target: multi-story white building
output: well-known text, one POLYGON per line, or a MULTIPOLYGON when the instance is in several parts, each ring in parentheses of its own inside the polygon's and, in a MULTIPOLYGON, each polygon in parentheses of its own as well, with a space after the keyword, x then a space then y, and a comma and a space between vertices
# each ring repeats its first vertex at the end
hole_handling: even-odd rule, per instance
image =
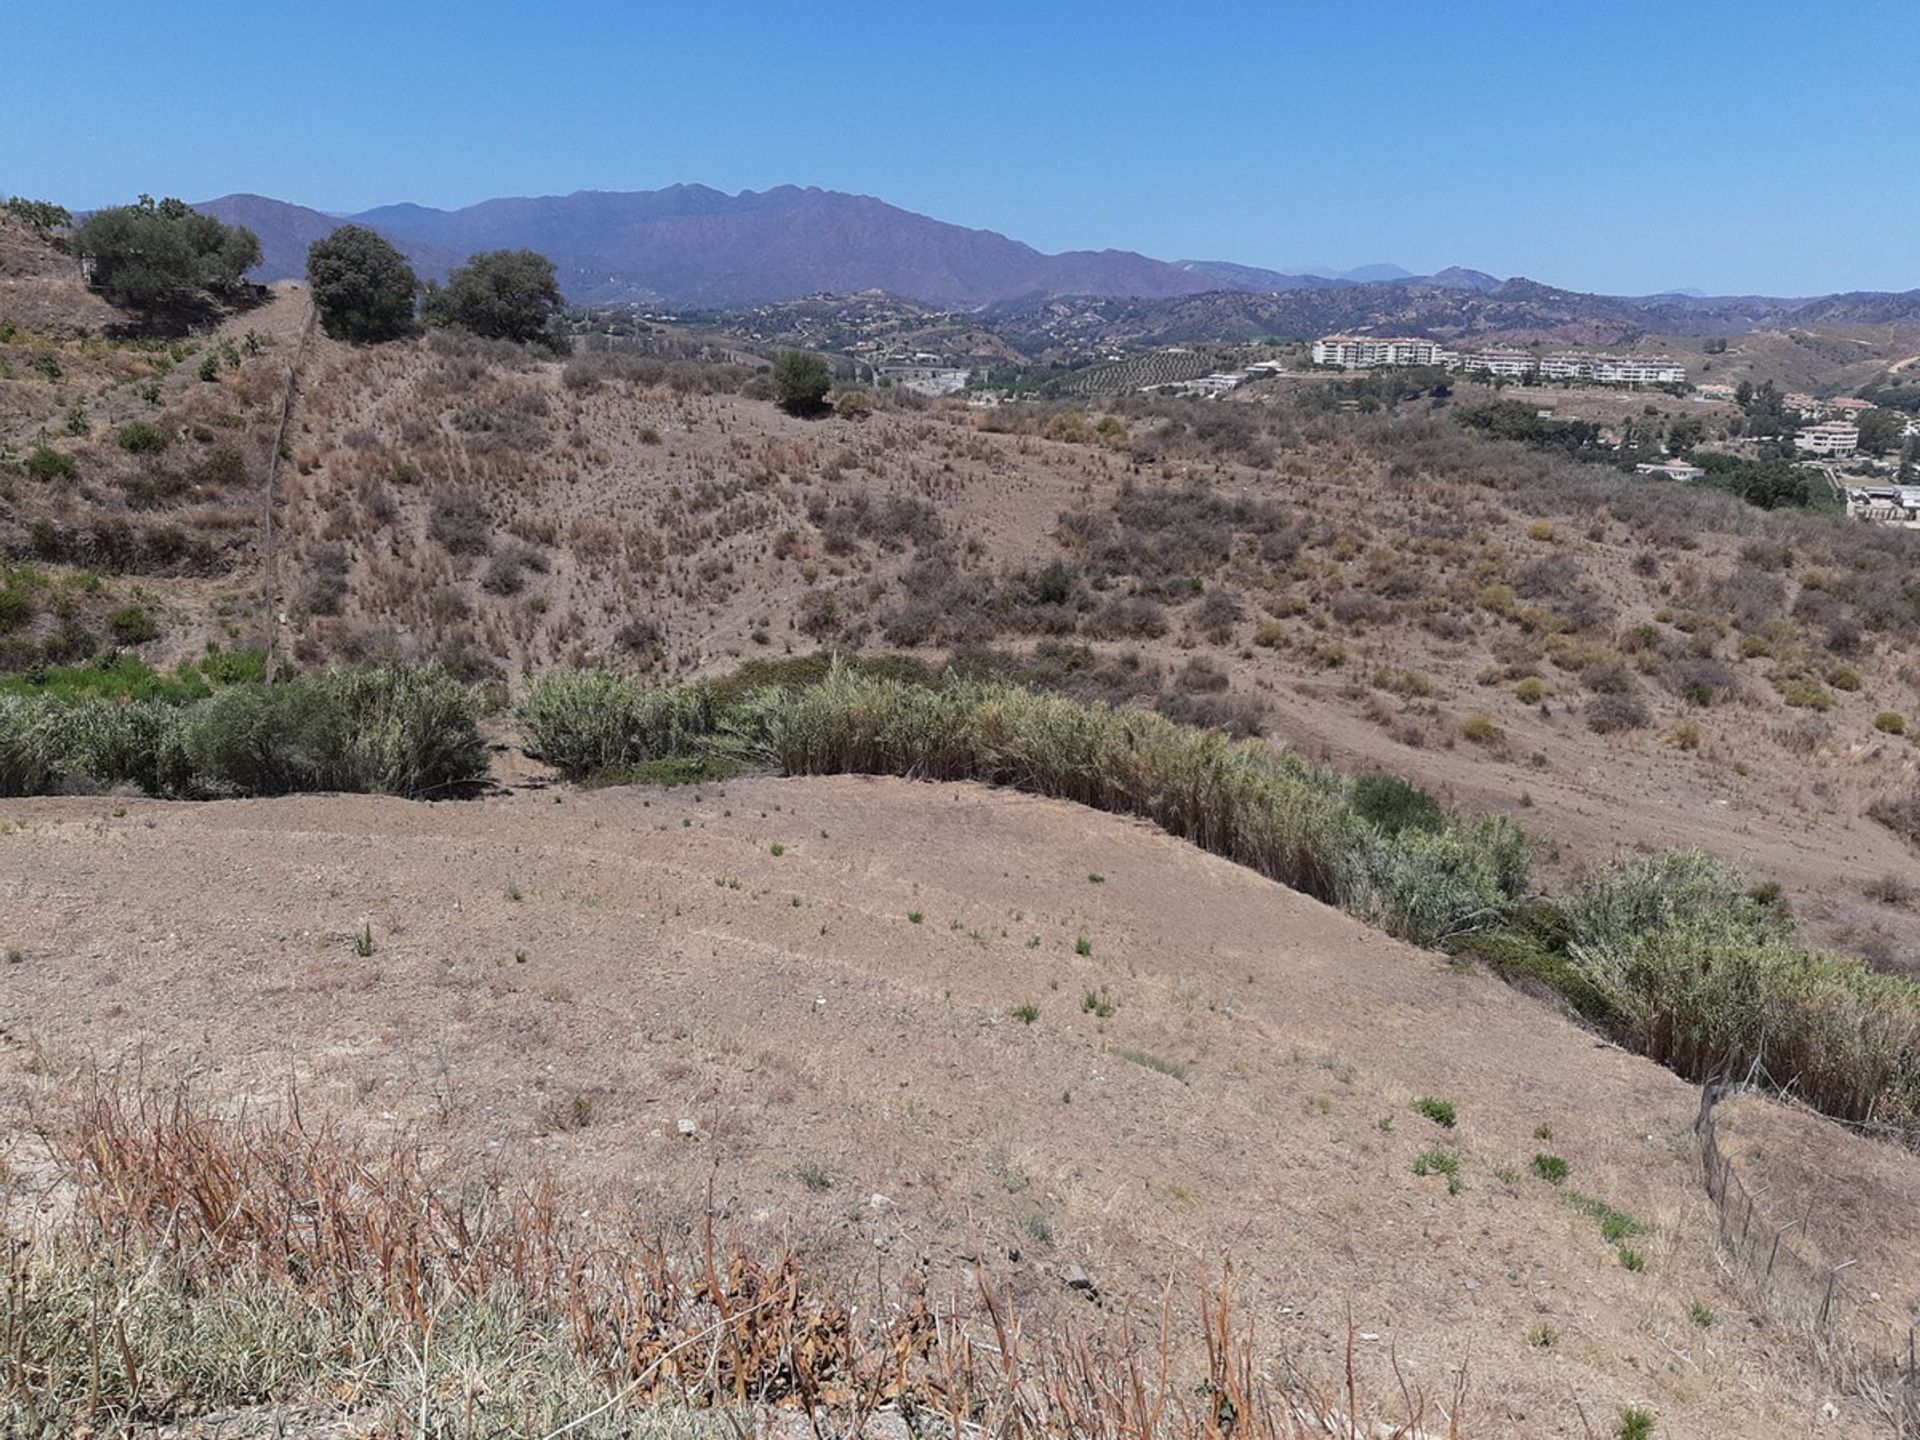
POLYGON ((1526 352, 1491 350, 1462 354, 1457 357, 1454 368, 1464 371, 1511 378, 1521 378, 1535 373, 1539 362, 1526 352))
POLYGON ((1413 365, 1436 366, 1499 377, 1589 381, 1606 384, 1685 384, 1686 367, 1666 357, 1628 357, 1598 354, 1560 353, 1537 357, 1524 351, 1496 349, 1457 353, 1429 340, 1333 335, 1318 340, 1311 351, 1314 363, 1352 369, 1413 365))
POLYGON ((1454 355, 1438 342, 1408 337, 1364 337, 1333 335, 1317 340, 1312 349, 1313 363, 1347 369, 1367 369, 1391 366, 1446 366, 1452 361, 1454 355))
POLYGON ((1836 456, 1849 456, 1855 453, 1859 439, 1859 426, 1843 421, 1831 421, 1801 428, 1795 436, 1795 447, 1813 454, 1836 456))

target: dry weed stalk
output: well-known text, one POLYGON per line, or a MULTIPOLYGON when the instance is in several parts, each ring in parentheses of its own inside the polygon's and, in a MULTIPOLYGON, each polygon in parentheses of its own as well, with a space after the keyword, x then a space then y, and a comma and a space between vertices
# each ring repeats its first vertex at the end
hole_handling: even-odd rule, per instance
MULTIPOLYGON (((1224 1281, 1202 1296, 1196 1335, 1164 1304, 1153 1332, 1141 1335, 1130 1312, 1108 1329, 1027 1323, 982 1279, 977 1293, 937 1306, 916 1282, 894 1288, 863 1313, 787 1253, 767 1259, 717 1236, 710 1217, 692 1253, 673 1253, 661 1239, 618 1243, 567 1218, 551 1181, 455 1183, 406 1142, 376 1148, 289 1106, 285 1115, 218 1119, 184 1093, 159 1096, 99 1083, 45 1134, 71 1181, 74 1203, 58 1234, 18 1248, 0 1340, 0 1397, 31 1404, 58 1388, 55 1363, 31 1350, 34 1263, 114 1267, 145 1282, 162 1272, 201 1292, 265 1284, 290 1303, 358 1315, 378 1311, 385 1356, 335 1356, 334 1364, 388 1360, 403 1350, 417 1365, 420 1433, 459 1433, 456 1418, 433 1421, 432 1405, 456 1407, 459 1396, 436 1397, 425 1376, 441 1318, 458 1304, 511 1296, 525 1329, 516 1350, 552 1340, 603 1397, 551 1433, 560 1434, 630 1407, 667 1406, 762 1417, 778 1409, 804 1411, 814 1432, 858 1433, 882 1412, 897 1415, 921 1434, 1147 1440, 1188 1436, 1413 1440, 1422 1435, 1423 1398, 1403 1384, 1397 1421, 1378 1422, 1359 1397, 1349 1346, 1346 1394, 1339 1402, 1264 1369, 1224 1281)), ((169 1402, 145 1378, 148 1337, 123 1306, 69 1368, 74 1413, 165 1413, 169 1402), (118 1349, 113 1383, 102 1386, 101 1344, 118 1349)), ((1464 1375, 1447 1410, 1450 1436, 1460 1435, 1464 1375)), ((340 1388, 338 1373, 308 1375, 311 1392, 340 1388)), ((361 1393, 362 1405, 401 1398, 361 1393)))

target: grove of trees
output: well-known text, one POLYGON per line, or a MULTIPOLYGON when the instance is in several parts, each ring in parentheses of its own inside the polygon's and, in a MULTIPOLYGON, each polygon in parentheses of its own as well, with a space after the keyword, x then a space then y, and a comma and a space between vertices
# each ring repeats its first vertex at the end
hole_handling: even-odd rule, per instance
POLYGON ((140 315, 152 324, 180 323, 247 296, 244 273, 261 261, 261 247, 254 233, 200 213, 175 197, 157 201, 143 194, 135 204, 97 211, 73 229, 70 247, 90 265, 90 285, 111 303, 140 315))
POLYGON ((345 225, 310 246, 306 272, 321 323, 328 335, 341 340, 375 342, 396 339, 414 329, 416 292, 421 288, 415 273, 394 245, 375 231, 357 225, 345 225))

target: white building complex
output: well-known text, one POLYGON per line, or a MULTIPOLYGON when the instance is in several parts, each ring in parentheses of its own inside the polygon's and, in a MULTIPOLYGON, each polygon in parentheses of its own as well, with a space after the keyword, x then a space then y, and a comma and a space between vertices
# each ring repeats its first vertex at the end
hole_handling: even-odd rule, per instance
POLYGON ((1844 421, 1829 421, 1801 428, 1795 435, 1794 442, 1796 448, 1815 455, 1849 456, 1855 453, 1859 439, 1859 429, 1857 425, 1844 421))
POLYGON ((1333 335, 1317 340, 1312 349, 1313 363, 1348 369, 1368 369, 1386 366, 1447 366, 1454 358, 1454 354, 1435 341, 1402 337, 1386 338, 1333 335))
POLYGON ((1434 341, 1401 337, 1387 338, 1334 335, 1321 338, 1312 348, 1313 363, 1348 369, 1369 369, 1393 366, 1440 366, 1458 371, 1518 379, 1531 377, 1623 385, 1654 385, 1685 384, 1686 367, 1669 358, 1566 353, 1537 356, 1524 351, 1495 349, 1457 353, 1434 341))

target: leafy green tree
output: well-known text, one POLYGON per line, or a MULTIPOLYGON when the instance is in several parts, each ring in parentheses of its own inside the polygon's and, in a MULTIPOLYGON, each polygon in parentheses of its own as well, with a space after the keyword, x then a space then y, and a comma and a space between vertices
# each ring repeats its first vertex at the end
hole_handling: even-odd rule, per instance
POLYGON ((1668 447, 1676 454, 1688 453, 1705 439, 1705 423, 1698 416, 1679 416, 1668 423, 1666 440, 1668 447))
POLYGON ((1875 408, 1861 412, 1857 421, 1859 432, 1859 449, 1870 455, 1883 457, 1899 447, 1904 435, 1904 428, 1907 417, 1887 409, 1875 408))
POLYGON ((476 255, 452 273, 445 287, 429 286, 422 313, 430 324, 460 328, 480 336, 523 343, 539 342, 561 351, 570 347, 552 328, 563 302, 552 261, 538 252, 524 249, 487 252, 476 255))
POLYGON ((144 194, 135 204, 98 211, 73 230, 72 249, 90 264, 91 283, 109 302, 154 320, 177 320, 205 312, 246 293, 242 276, 262 259, 259 240, 250 230, 225 224, 171 197, 157 202, 144 194))
POLYGON ((337 339, 376 342, 397 338, 413 328, 418 279, 400 252, 386 238, 363 226, 345 225, 310 246, 306 273, 325 333, 337 339))
POLYGON ((772 377, 777 401, 784 408, 796 413, 819 408, 832 385, 831 371, 824 357, 810 352, 788 351, 782 353, 774 364, 772 377))
POLYGON ((69 228, 72 223, 71 213, 64 207, 51 202, 35 200, 22 196, 12 196, 5 201, 4 208, 7 213, 42 235, 50 234, 53 230, 69 228))

